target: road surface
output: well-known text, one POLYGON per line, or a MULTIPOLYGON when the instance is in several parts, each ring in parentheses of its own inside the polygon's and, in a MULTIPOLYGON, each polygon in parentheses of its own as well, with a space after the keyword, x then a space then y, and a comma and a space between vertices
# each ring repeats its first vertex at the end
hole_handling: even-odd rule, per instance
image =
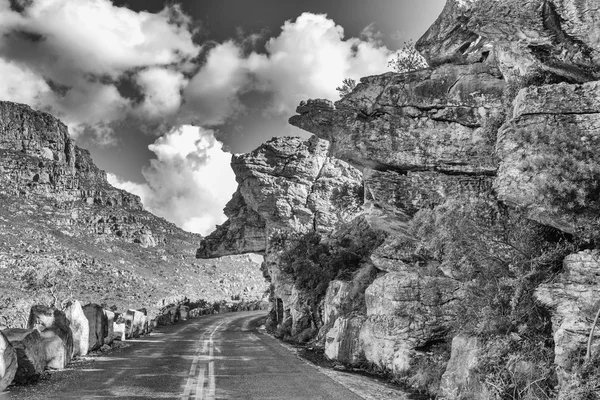
MULTIPOLYGON (((256 330, 266 315, 264 311, 205 316, 168 327, 164 327, 143 338, 126 342, 130 346, 76 363, 68 370, 53 373, 50 379, 29 386, 9 388, 9 392, 0 396, 1 400, 45 399, 76 400, 113 398, 126 399, 176 399, 183 400, 244 399, 308 399, 351 400, 367 398, 372 396, 360 396, 343 385, 329 373, 324 373, 314 366, 301 359, 275 339, 256 330)), ((380 393, 372 398, 384 398, 380 393)), ((353 381, 359 378, 349 378, 353 381)))

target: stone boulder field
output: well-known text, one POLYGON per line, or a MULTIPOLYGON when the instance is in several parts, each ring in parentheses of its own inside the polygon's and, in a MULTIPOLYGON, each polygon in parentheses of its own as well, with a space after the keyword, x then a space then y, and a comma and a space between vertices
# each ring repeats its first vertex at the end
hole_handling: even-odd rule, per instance
POLYGON ((311 139, 277 138, 231 161, 240 187, 224 210, 229 220, 201 242, 196 255, 201 259, 256 252, 264 253, 263 272, 270 282, 272 307, 266 326, 277 335, 321 349, 326 357, 342 365, 386 374, 393 380, 439 399, 598 399, 600 395, 600 329, 592 329, 600 304, 600 135, 600 6, 594 1, 556 0, 448 0, 442 14, 415 45, 430 67, 420 70, 365 77, 340 100, 313 99, 302 102, 289 123, 314 134, 311 139))
MULTIPOLYGON (((33 110, 26 105, 0 101, 0 237, 0 330, 8 328, 25 328, 31 307, 40 304, 65 309, 69 300, 77 300, 83 305, 91 303, 122 312, 128 310, 145 308, 152 319, 166 305, 199 300, 211 303, 225 301, 260 300, 268 286, 260 270, 260 257, 251 255, 235 256, 205 261, 197 260, 194 256, 202 236, 183 231, 174 225, 144 210, 139 197, 113 187, 106 181, 106 173, 96 167, 87 151, 76 146, 63 123, 49 114, 33 110)), ((91 334, 74 328, 80 336, 91 334)))

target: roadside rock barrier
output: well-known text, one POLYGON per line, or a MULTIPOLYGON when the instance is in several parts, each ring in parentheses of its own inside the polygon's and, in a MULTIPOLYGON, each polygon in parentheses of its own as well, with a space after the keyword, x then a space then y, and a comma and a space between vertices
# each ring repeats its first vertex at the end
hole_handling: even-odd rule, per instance
POLYGON ((89 323, 80 303, 81 302, 75 300, 67 302, 63 310, 70 323, 70 328, 72 332, 73 340, 73 357, 80 355, 83 356, 87 354, 89 349, 89 323))
POLYGON ((83 311, 89 323, 89 334, 88 339, 89 347, 89 351, 93 351, 101 348, 104 344, 104 339, 108 334, 108 327, 107 318, 102 307, 99 305, 90 303, 83 307, 83 311))
POLYGON ((0 393, 5 390, 8 385, 12 382, 16 373, 18 364, 17 363, 17 355, 15 350, 5 335, 0 332, 0 393))
POLYGON ((184 305, 180 305, 178 308, 178 313, 179 319, 184 321, 188 319, 189 307, 184 305))
POLYGON ((36 305, 31 308, 28 326, 29 329, 37 329, 42 337, 47 359, 47 368, 58 369, 63 369, 70 363, 73 351, 73 338, 69 321, 66 317, 64 312, 50 307, 40 305, 36 305), (56 336, 62 341, 62 345, 59 346, 56 341, 56 336))
POLYGON ((105 344, 109 345, 113 342, 114 338, 114 329, 115 313, 109 310, 104 309, 104 313, 107 321, 107 335, 104 340, 105 344))
POLYGON ((2 331, 15 350, 17 357, 17 369, 14 378, 14 382, 21 384, 25 384, 37 380, 46 367, 46 356, 42 342, 42 338, 38 330, 34 329, 21 329, 15 328, 2 331))
POLYGON ((143 334, 144 327, 143 324, 143 320, 144 314, 136 310, 130 309, 125 312, 126 318, 125 318, 127 329, 127 338, 133 338, 138 337, 143 334))

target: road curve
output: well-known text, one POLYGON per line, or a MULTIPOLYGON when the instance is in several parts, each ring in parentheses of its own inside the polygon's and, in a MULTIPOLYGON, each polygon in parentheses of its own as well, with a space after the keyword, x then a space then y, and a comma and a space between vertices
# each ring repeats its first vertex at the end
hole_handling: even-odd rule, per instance
POLYGON ((72 369, 53 373, 51 379, 31 386, 12 387, 10 391, 0 396, 1 400, 45 399, 76 400, 113 398, 126 399, 168 399, 189 400, 238 399, 304 399, 353 400, 362 398, 300 359, 274 339, 257 331, 257 327, 265 316, 266 311, 233 313, 206 316, 163 328, 142 339, 129 341, 130 346, 112 351, 103 356, 96 357, 77 363, 72 369))

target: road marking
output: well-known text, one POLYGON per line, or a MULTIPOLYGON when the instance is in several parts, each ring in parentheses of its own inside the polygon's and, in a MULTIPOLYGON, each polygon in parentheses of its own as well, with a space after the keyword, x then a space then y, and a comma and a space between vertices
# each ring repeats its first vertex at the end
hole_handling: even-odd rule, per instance
POLYGON ((203 400, 204 398, 204 386, 205 368, 203 365, 200 370, 200 372, 197 379, 196 389, 195 400, 203 400))
POLYGON ((196 351, 194 355, 183 394, 181 396, 181 400, 190 400, 193 390, 194 394, 193 400, 215 400, 216 392, 216 384, 214 354, 215 350, 213 337, 220 327, 227 322, 231 322, 227 320, 215 325, 206 339, 207 331, 197 342, 196 351), (205 389, 206 363, 208 360, 208 387, 205 389), (202 347, 199 346, 202 342, 202 347), (200 372, 196 373, 197 369, 200 372))

